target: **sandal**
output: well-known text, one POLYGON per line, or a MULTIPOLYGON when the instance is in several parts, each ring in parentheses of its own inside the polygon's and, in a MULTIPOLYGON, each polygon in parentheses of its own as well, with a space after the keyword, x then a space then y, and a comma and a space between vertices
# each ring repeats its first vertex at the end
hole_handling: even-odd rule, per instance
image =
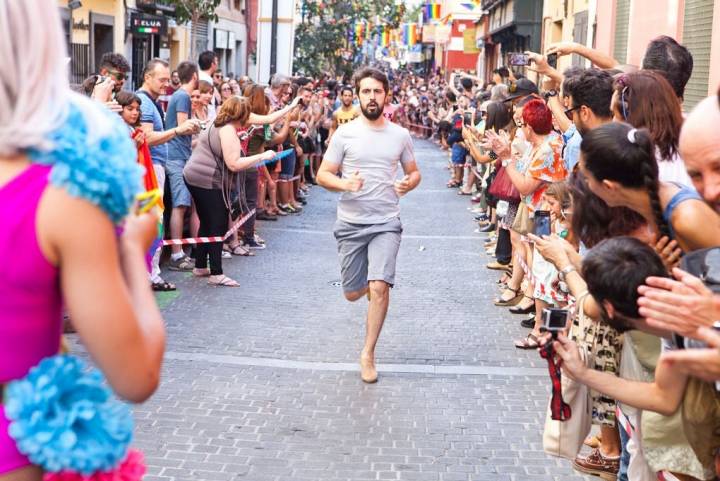
POLYGON ((210 276, 208 281, 208 285, 219 287, 221 286, 226 287, 238 287, 241 285, 234 280, 224 275, 220 275, 218 276, 210 276))
POLYGON ((527 296, 528 295, 523 295, 523 299, 514 307, 513 307, 508 310, 513 314, 526 314, 535 313, 535 304, 534 299, 527 296), (524 304, 522 303, 527 299, 531 302, 524 304))
POLYGON ((523 295, 520 291, 520 289, 513 289, 508 287, 501 295, 499 299, 495 299, 494 304, 501 307, 511 306, 515 305, 522 299, 523 295), (510 298, 504 297, 504 296, 508 291, 514 294, 514 296, 510 298))
POLYGON ((455 188, 460 187, 461 184, 458 182, 453 180, 451 181, 450 181, 445 185, 449 188, 455 188))
POLYGON ((514 342, 515 347, 519 349, 523 349, 527 350, 532 349, 538 349, 540 345, 538 337, 531 333, 528 336, 521 340, 514 342))
POLYGON ((461 189, 459 191, 458 189, 457 195, 464 196, 468 196, 472 195, 472 192, 467 192, 461 189))
POLYGON ((153 282, 151 287, 153 291, 160 292, 172 291, 176 290, 176 286, 173 284, 166 281, 162 281, 158 282, 153 282))

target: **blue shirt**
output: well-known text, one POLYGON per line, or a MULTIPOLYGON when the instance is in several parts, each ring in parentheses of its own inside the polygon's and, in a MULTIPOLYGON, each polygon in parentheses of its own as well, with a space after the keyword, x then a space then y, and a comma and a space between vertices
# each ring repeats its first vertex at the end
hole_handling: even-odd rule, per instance
POLYGON ((572 173, 574 167, 579 162, 580 150, 580 146, 582 139, 574 123, 562 135, 564 143, 563 154, 563 159, 568 173, 572 173))
MULTIPOLYGON (((177 113, 186 113, 189 119, 191 115, 191 99, 189 94, 181 88, 172 94, 169 101, 166 116, 166 128, 171 129, 178 126, 177 113)), ((191 155, 191 151, 192 135, 177 135, 168 142, 168 160, 180 160, 187 161, 191 155)))
MULTIPOLYGON (((165 131, 163 118, 159 107, 146 92, 139 90, 137 92, 142 102, 140 107, 141 113, 140 118, 142 123, 152 123, 154 132, 161 132, 165 131)), ((150 147, 151 156, 153 164, 165 165, 168 157, 168 145, 166 143, 150 147)))

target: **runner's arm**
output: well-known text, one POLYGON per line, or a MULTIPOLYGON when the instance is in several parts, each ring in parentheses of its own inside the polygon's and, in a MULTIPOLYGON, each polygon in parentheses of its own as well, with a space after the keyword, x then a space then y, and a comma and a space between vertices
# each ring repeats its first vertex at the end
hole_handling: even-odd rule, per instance
POLYGON ((332 192, 344 192, 348 190, 347 184, 347 180, 339 177, 338 176, 342 165, 331 162, 324 158, 316 175, 316 180, 319 185, 332 192))

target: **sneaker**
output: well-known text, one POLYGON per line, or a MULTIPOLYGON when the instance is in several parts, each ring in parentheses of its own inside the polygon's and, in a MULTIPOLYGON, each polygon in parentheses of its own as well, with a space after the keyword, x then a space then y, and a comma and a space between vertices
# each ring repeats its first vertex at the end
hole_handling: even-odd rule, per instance
POLYGON ((298 202, 304 206, 305 205, 307 205, 307 200, 303 197, 298 197, 298 202))
POLYGON ((586 456, 578 455, 572 463, 573 468, 583 473, 589 474, 601 477, 602 479, 615 481, 619 470, 620 457, 608 458, 602 455, 599 448, 595 448, 586 456))
POLYGON ((496 225, 491 223, 490 223, 482 227, 481 227, 477 230, 481 233, 485 233, 494 232, 496 229, 496 225))
POLYGON ((522 320, 520 323, 521 327, 526 328, 533 329, 535 324, 535 316, 533 313, 531 316, 527 318, 522 320))
POLYGON ((194 262, 191 261, 189 257, 184 256, 176 260, 171 259, 168 263, 168 269, 174 271, 180 271, 187 272, 191 271, 194 267, 194 262))
POLYGON ((232 258, 232 254, 230 252, 222 250, 222 257, 223 259, 227 259, 232 258))
POLYGON ((257 220, 272 221, 277 221, 277 216, 268 213, 264 211, 259 211, 261 212, 257 213, 256 218, 257 220))
POLYGON ((293 206, 289 205, 290 204, 284 205, 280 204, 278 207, 280 211, 284 212, 287 214, 294 214, 298 212, 293 206))
POLYGON ((297 212, 295 213, 299 213, 303 211, 303 207, 301 205, 297 204, 294 204, 290 206, 297 212))
POLYGON ((255 242, 265 245, 266 243, 267 242, 263 239, 257 234, 255 234, 254 237, 255 242))
POLYGON ((243 243, 245 247, 246 247, 253 250, 261 250, 266 248, 265 244, 261 244, 259 243, 254 239, 245 239, 243 243))

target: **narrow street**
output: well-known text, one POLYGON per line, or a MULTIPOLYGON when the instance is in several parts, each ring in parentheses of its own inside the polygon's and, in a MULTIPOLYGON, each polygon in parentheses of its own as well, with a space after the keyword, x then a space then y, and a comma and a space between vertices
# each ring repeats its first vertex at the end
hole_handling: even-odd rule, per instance
POLYGON ((473 233, 467 198, 446 187, 445 153, 429 142, 416 140, 416 154, 424 179, 420 188, 401 200, 404 237, 398 264, 398 286, 392 291, 390 309, 378 348, 379 382, 373 386, 361 383, 357 363, 363 338, 366 302, 347 303, 341 294, 336 246, 331 231, 335 216, 336 195, 314 186, 304 214, 257 225, 269 247, 255 257, 224 259, 226 273, 241 283, 241 289, 213 288, 187 274, 169 273, 167 279, 178 284, 178 294, 160 299, 169 332, 162 386, 150 402, 136 408, 136 446, 144 450, 150 469, 146 481, 234 480, 271 481, 319 481, 401 480, 434 481, 506 480, 579 480, 569 463, 546 456, 542 450, 542 426, 550 385, 546 364, 535 351, 515 350, 511 341, 527 332, 519 326, 520 318, 492 305, 497 274, 484 268, 489 259, 481 251, 481 235, 473 233))

